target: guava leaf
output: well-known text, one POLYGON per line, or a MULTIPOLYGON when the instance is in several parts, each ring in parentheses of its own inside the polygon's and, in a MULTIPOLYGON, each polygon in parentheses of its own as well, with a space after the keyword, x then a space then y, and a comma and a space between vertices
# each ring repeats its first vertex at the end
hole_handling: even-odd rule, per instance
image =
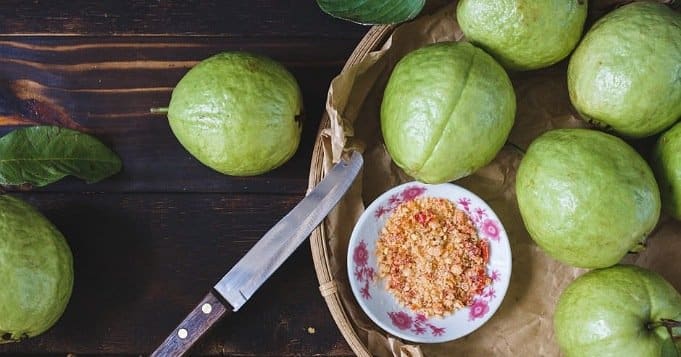
POLYGON ((35 126, 14 130, 0 139, 0 185, 19 185, 28 184, 36 186, 44 186, 59 180, 67 175, 71 175, 84 180, 88 183, 97 182, 118 172, 121 168, 121 161, 117 155, 98 140, 89 135, 72 130, 53 126, 35 126))
POLYGON ((317 0, 318 4, 323 11, 332 16, 361 24, 392 24, 411 20, 421 12, 426 0, 317 0))

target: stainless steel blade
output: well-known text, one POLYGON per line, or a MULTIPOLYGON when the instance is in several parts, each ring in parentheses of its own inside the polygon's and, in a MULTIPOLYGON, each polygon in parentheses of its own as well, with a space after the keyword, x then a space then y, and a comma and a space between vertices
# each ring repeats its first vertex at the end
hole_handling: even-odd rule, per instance
POLYGON ((363 161, 361 154, 353 152, 350 159, 336 164, 320 183, 291 211, 268 231, 240 261, 213 287, 233 307, 233 311, 237 311, 272 274, 282 264, 322 221, 335 206, 349 188, 361 168, 363 161))

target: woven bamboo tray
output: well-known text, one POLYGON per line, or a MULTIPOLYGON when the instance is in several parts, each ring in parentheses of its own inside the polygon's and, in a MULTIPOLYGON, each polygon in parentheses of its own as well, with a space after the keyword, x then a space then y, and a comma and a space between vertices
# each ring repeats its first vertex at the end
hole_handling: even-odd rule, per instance
MULTIPOLYGON (((326 222, 325 220, 321 226, 316 228, 311 234, 310 241, 315 270, 320 284, 320 291, 327 304, 335 322, 340 330, 343 336, 357 356, 371 356, 368 349, 360 339, 353 327, 342 303, 329 267, 329 249, 324 229, 326 222)), ((392 33, 395 26, 391 25, 373 26, 360 42, 344 65, 343 71, 360 62, 372 51, 379 49, 392 33)), ((323 152, 321 136, 322 130, 330 127, 330 121, 326 112, 322 117, 313 152, 309 180, 309 188, 316 186, 323 177, 323 152)))
MULTIPOLYGON (((486 349, 491 355, 535 355, 539 347, 558 355, 558 350, 551 336, 551 318, 554 301, 567 284, 582 273, 579 269, 573 268, 550 259, 537 248, 522 225, 515 203, 505 198, 497 201, 509 214, 509 223, 516 226, 515 253, 532 263, 519 266, 527 274, 516 274, 513 309, 507 309, 505 323, 488 332, 507 341, 509 335, 503 333, 514 331, 517 324, 527 323, 527 316, 534 316, 532 328, 522 329, 514 335, 514 346, 508 343, 502 353, 493 353, 486 349), (541 279, 544 271, 551 271, 551 279, 541 279)), ((514 146, 527 147, 532 140, 546 130, 563 127, 583 127, 587 125, 576 114, 568 98, 565 77, 565 62, 550 68, 518 74, 514 77, 514 89, 518 94, 518 107, 521 115, 517 115, 514 126, 517 130, 509 136, 509 140, 515 139, 514 146)), ((370 356, 369 348, 364 341, 364 331, 357 328, 357 322, 349 315, 357 311, 346 309, 338 289, 345 293, 348 287, 340 284, 342 277, 332 275, 331 266, 335 266, 336 258, 329 245, 331 226, 327 220, 312 233, 310 241, 313 259, 320 286, 320 290, 341 333, 357 356, 370 356)), ((626 263, 634 264, 656 271, 678 287, 680 279, 677 266, 679 249, 674 249, 681 241, 681 225, 673 220, 667 219, 660 222, 653 234, 648 238, 649 244, 645 252, 627 257, 626 263)), ((396 26, 377 26, 371 28, 355 49, 344 66, 343 73, 350 76, 352 67, 364 61, 371 53, 384 47, 389 37, 395 33, 392 44, 386 47, 387 51, 393 50, 398 43, 405 44, 402 27, 395 32, 396 26)), ((316 186, 323 177, 325 168, 330 164, 323 148, 328 144, 322 134, 326 135, 331 127, 329 116, 326 112, 322 118, 313 153, 309 178, 309 188, 316 186)), ((426 36, 407 46, 439 40, 446 36, 450 41, 453 34, 443 32, 438 21, 453 21, 452 10, 455 3, 443 2, 448 4, 433 8, 445 10, 437 17, 426 21, 429 31, 426 36)), ((596 19, 614 8, 622 0, 604 0, 589 2, 590 12, 587 27, 596 19)), ((500 166, 492 166, 486 177, 498 176, 494 170, 500 170, 502 179, 513 165, 511 157, 501 158, 505 160, 500 166)), ((353 115, 354 124, 368 116, 353 115)), ((471 342, 469 353, 479 346, 471 342)), ((418 30, 422 23, 409 31, 418 30)), ((407 23, 399 26, 408 26, 413 23, 407 23)))

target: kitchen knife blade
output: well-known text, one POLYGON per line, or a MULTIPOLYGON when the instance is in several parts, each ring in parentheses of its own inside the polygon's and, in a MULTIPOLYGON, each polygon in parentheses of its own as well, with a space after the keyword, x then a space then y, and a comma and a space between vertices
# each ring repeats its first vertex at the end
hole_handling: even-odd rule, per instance
POLYGON ((362 155, 354 151, 348 160, 344 160, 335 165, 314 189, 283 218, 272 227, 233 267, 213 288, 195 308, 150 356, 181 356, 216 322, 231 310, 235 312, 240 309, 255 292, 281 265, 311 233, 337 204, 351 185, 359 172, 363 162, 362 155))

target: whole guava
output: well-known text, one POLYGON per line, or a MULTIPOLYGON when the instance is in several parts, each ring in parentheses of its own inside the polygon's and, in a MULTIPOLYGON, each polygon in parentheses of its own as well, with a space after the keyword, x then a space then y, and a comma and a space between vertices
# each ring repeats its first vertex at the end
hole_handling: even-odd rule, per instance
POLYGON ((681 341, 673 341, 681 335, 681 296, 670 283, 656 273, 636 266, 619 265, 608 268, 591 271, 579 277, 564 290, 558 301, 554 315, 554 331, 561 350, 566 357, 590 356, 647 357, 679 356, 681 352, 681 341))
POLYGON ((429 183, 441 183, 457 179, 470 174, 490 162, 505 143, 514 121, 516 105, 514 91, 508 76, 502 67, 490 56, 482 50, 468 43, 445 42, 426 46, 411 52, 399 61, 389 79, 381 106, 381 129, 387 149, 395 163, 408 174, 419 180, 429 183))
POLYGON ((528 70, 546 67, 563 59, 573 50, 581 37, 587 13, 587 0, 461 0, 457 7, 457 20, 467 39, 489 52, 507 68, 517 70, 528 70))
POLYGON ((516 178, 516 195, 522 219, 531 237, 547 254, 560 261, 576 267, 589 268, 601 268, 615 265, 627 252, 642 248, 642 243, 658 221, 660 213, 660 193, 652 171, 640 155, 622 140, 612 135, 590 129, 559 129, 546 132, 533 141, 519 165, 516 178))
POLYGON ((660 136, 654 149, 652 165, 660 186, 663 208, 676 219, 681 221, 681 121, 660 136))
POLYGON ((598 125, 611 128, 618 133, 630 137, 644 137, 659 133, 681 118, 681 14, 660 3, 641 1, 622 6, 603 17, 590 29, 571 57, 568 68, 568 88, 571 101, 585 119, 598 125))
POLYGON ((12 342, 38 335, 50 328, 63 314, 71 295, 74 276, 72 257, 70 249, 61 233, 43 216, 28 204, 16 198, 3 194, 0 198, 0 343, 12 342))
POLYGON ((169 121, 172 131, 183 146, 202 163, 221 173, 238 176, 257 175, 271 170, 281 165, 293 156, 299 144, 302 127, 300 117, 302 109, 302 96, 295 78, 280 64, 266 57, 240 52, 224 52, 206 59, 194 67, 182 78, 173 91, 168 111, 169 121))

